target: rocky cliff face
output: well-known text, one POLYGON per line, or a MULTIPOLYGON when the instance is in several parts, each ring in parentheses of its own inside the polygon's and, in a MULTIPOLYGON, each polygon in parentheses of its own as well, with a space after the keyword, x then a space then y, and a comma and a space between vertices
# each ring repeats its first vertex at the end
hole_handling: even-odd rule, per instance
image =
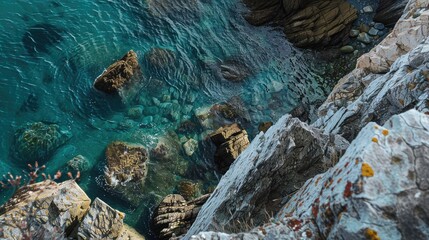
POLYGON ((208 201, 204 204, 197 218, 185 238, 202 239, 394 239, 408 238, 425 239, 429 237, 428 181, 429 155, 429 75, 428 0, 410 0, 403 15, 390 35, 370 52, 359 59, 356 69, 341 80, 319 110, 320 117, 311 127, 287 115, 282 118, 264 134, 259 134, 231 166, 208 201), (341 136, 352 142, 347 148, 347 142, 341 136), (343 156, 342 146, 348 149, 343 156), (273 216, 268 223, 267 216, 273 216))
POLYGON ((202 232, 191 239, 403 239, 427 239, 429 235, 428 231, 429 209, 429 183, 428 179, 429 159, 429 116, 415 110, 411 110, 405 113, 392 117, 383 127, 371 122, 363 129, 336 166, 326 172, 308 180, 305 184, 279 212, 272 222, 245 233, 235 234, 228 234, 216 232, 202 232))

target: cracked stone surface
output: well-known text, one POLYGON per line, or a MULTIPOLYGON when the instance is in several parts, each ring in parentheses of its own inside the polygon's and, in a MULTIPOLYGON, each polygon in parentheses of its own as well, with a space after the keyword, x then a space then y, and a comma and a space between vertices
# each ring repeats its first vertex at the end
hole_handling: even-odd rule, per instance
POLYGON ((90 200, 83 190, 72 180, 66 181, 59 184, 49 180, 23 187, 17 191, 11 199, 0 208, 0 234, 2 239, 61 239, 69 235, 88 210, 90 204, 90 200))
POLYGON ((83 240, 88 239, 114 239, 118 237, 123 227, 123 221, 125 214, 116 210, 112 208, 108 205, 98 198, 96 198, 92 204, 88 212, 82 221, 80 226, 78 230, 78 238, 83 240))
POLYGON ((256 226, 266 220, 269 214, 278 211, 291 194, 298 190, 307 179, 325 171, 336 163, 348 146, 348 142, 338 135, 326 135, 295 118, 287 115, 283 117, 264 134, 260 133, 252 142, 250 146, 235 160, 228 171, 222 178, 218 186, 209 199, 203 206, 195 222, 189 231, 187 237, 200 231, 227 229, 242 229, 242 223, 251 215, 254 220, 250 225, 256 226))
POLYGON ((308 180, 305 184, 279 212, 271 222, 247 232, 238 234, 230 234, 215 232, 202 232, 191 239, 395 239, 429 239, 429 233, 429 180, 428 176, 429 160, 429 116, 415 110, 410 110, 402 114, 394 116, 382 126, 370 122, 360 133, 337 164, 325 173, 316 176, 308 180))

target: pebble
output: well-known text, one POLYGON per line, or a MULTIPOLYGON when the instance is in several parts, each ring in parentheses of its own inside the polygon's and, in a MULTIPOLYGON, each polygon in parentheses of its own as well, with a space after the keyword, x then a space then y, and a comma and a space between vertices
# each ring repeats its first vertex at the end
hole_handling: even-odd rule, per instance
POLYGON ((184 147, 185 152, 188 156, 192 156, 196 150, 198 146, 198 142, 197 141, 193 139, 189 139, 186 143, 183 144, 183 149, 184 147))
POLYGON ((166 94, 162 96, 162 102, 167 102, 171 101, 171 97, 168 93, 168 95, 166 94))
POLYGON ((340 51, 341 53, 346 54, 353 53, 354 51, 354 50, 353 46, 347 45, 342 47, 341 46, 340 51))
POLYGON ((375 23, 374 28, 378 30, 384 30, 385 28, 384 24, 382 23, 375 23))
POLYGON ((368 33, 369 35, 374 36, 378 35, 378 31, 379 32, 377 29, 373 28, 372 27, 368 33))
POLYGON ((361 32, 367 33, 370 29, 370 27, 369 26, 365 24, 361 24, 359 28, 360 32, 363 33, 361 32))
POLYGON ((156 98, 154 97, 153 96, 152 101, 155 106, 158 106, 162 103, 156 98))
POLYGON ((360 32, 360 31, 356 29, 353 29, 351 30, 349 35, 351 36, 349 37, 353 37, 353 38, 358 36, 360 32))
POLYGON ((370 5, 366 6, 363 8, 363 12, 367 13, 371 13, 375 11, 373 10, 372 6, 368 6, 370 5))
POLYGON ((280 92, 283 88, 283 84, 277 81, 272 81, 272 88, 273 92, 280 92))
POLYGON ((371 43, 371 40, 368 34, 364 32, 360 33, 357 39, 359 41, 363 43, 367 44, 371 43))

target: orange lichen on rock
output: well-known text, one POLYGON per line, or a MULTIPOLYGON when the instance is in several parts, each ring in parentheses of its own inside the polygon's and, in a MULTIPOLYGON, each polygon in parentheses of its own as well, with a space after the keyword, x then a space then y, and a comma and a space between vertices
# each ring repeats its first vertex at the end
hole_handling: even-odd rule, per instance
POLYGON ((374 171, 371 166, 367 163, 363 163, 362 166, 362 176, 367 177, 373 177, 374 175, 374 171))
POLYGON ((382 132, 383 135, 386 136, 390 133, 389 132, 387 129, 384 129, 382 132))
POLYGON ((382 239, 378 236, 378 234, 375 230, 368 228, 365 231, 365 237, 370 240, 378 240, 382 239))
POLYGON ((377 143, 378 143, 378 139, 375 137, 373 137, 372 140, 372 142, 377 143))

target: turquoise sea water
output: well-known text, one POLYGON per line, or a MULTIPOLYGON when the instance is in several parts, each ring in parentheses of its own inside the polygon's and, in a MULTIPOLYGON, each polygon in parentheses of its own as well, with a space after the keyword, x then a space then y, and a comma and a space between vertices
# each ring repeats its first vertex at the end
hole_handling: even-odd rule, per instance
MULTIPOLYGON (((83 155, 91 162, 92 170, 82 174, 80 184, 91 198, 99 197, 127 214, 126 222, 148 237, 152 237, 148 227, 151 211, 159 200, 167 194, 175 191, 175 184, 183 178, 202 183, 203 190, 215 185, 220 176, 216 171, 213 162, 213 146, 204 138, 211 129, 200 128, 178 133, 177 128, 185 120, 195 121, 194 111, 218 103, 234 101, 242 109, 245 116, 241 123, 253 138, 257 132, 258 124, 263 121, 275 121, 302 101, 311 103, 324 98, 328 90, 320 87, 319 78, 311 66, 313 62, 285 41, 281 31, 268 27, 252 27, 241 16, 247 9, 237 0, 179 0, 175 1, 157 0, 97 0, 53 1, 39 0, 23 1, 19 0, 0 2, 0 128, 0 174, 21 172, 22 164, 12 157, 11 149, 15 131, 24 124, 40 121, 57 124, 72 133, 73 137, 52 155, 39 161, 47 164, 49 174, 63 168, 67 161, 77 155, 83 155), (198 151, 190 157, 178 150, 181 159, 188 162, 186 174, 178 174, 151 163, 147 187, 142 193, 143 197, 138 206, 133 206, 104 188, 103 170, 105 165, 104 152, 107 145, 115 140, 144 144, 150 150, 168 132, 177 139, 182 137, 193 138, 199 141, 198 151), (131 49, 137 53, 143 71, 142 84, 138 88, 115 97, 98 92, 92 86, 94 80, 107 67, 131 49), (175 66, 167 71, 158 71, 148 66, 145 56, 152 48, 164 48, 175 52, 175 66), (243 82, 237 83, 229 82, 221 76, 221 63, 230 63, 246 70, 247 76, 243 82), (143 109, 143 116, 136 119, 131 117, 129 111, 136 108, 143 109), (167 182, 163 176, 171 175, 167 182)), ((1 202, 6 201, 12 192, 5 189, 1 194, 1 202)))

